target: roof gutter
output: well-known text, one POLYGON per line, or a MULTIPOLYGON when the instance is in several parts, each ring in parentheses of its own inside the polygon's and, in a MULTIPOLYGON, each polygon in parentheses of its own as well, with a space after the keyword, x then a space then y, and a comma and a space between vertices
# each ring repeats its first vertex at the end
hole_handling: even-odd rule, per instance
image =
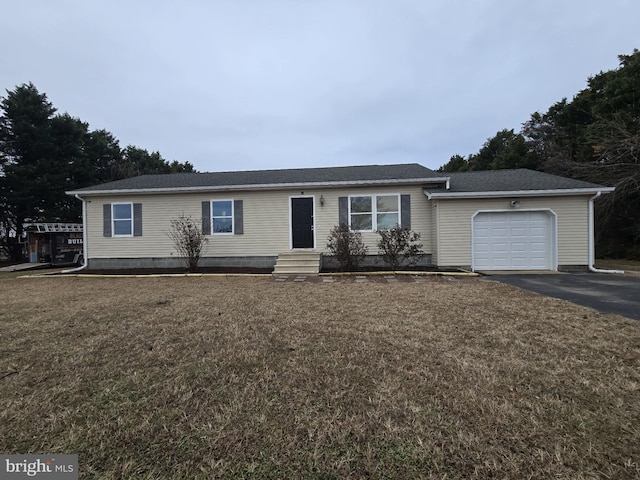
POLYGON ((344 181, 320 182, 292 183, 252 184, 240 185, 208 186, 182 187, 135 188, 123 189, 91 190, 76 190, 64 192, 69 195, 99 195, 132 194, 175 193, 200 192, 225 191, 254 190, 273 190, 297 188, 308 188, 354 186, 367 186, 408 184, 445 183, 448 185, 449 177, 426 177, 428 178, 395 179, 344 181))
MULTIPOLYGON (((594 201, 605 192, 604 188, 603 190, 599 191, 589 199, 588 208, 589 237, 589 242, 588 246, 589 252, 589 263, 588 267, 591 272, 609 274, 624 274, 624 270, 608 270, 595 268, 595 249, 594 220, 594 201)), ((610 188, 608 191, 613 191, 610 188)))
POLYGON ((83 270, 88 266, 87 249, 87 227, 86 222, 87 214, 86 201, 77 194, 74 194, 75 198, 82 201, 82 212, 83 234, 83 261, 81 266, 75 268, 64 270, 60 273, 72 273, 83 270))
POLYGON ((535 196, 565 196, 591 194, 598 193, 609 193, 616 189, 612 187, 601 187, 599 188, 560 189, 532 190, 496 191, 460 192, 451 192, 447 193, 435 192, 430 192, 425 189, 424 193, 429 200, 434 199, 461 199, 472 198, 476 199, 481 198, 490 198, 514 196, 520 197, 535 196))

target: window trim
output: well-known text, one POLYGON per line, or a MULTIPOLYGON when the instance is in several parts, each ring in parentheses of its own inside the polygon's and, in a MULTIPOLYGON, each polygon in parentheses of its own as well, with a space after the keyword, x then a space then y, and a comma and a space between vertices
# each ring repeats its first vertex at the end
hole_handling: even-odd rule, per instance
POLYGON ((129 237, 134 237, 134 207, 133 202, 119 202, 115 203, 111 203, 111 219, 112 237, 120 237, 124 238, 129 237), (130 216, 128 219, 124 218, 115 218, 115 207, 121 205, 128 205, 130 209, 130 216), (130 224, 130 234, 116 234, 116 222, 123 222, 128 220, 130 224))
MULTIPOLYGON (((396 196, 398 208, 397 212, 398 220, 398 225, 401 225, 402 217, 402 204, 401 202, 402 198, 400 193, 378 193, 376 194, 354 194, 348 196, 348 219, 350 230, 351 226, 352 213, 351 208, 351 199, 359 197, 371 197, 371 204, 372 228, 364 230, 352 230, 359 232, 376 232, 378 229, 378 213, 392 213, 390 212, 377 212, 377 197, 389 197, 396 196)), ((355 214, 361 214, 364 212, 355 212, 355 214)))
POLYGON ((210 201, 210 218, 211 230, 210 234, 218 236, 233 235, 235 234, 235 205, 233 199, 215 199, 210 201), (231 218, 231 232, 215 232, 214 223, 215 225, 215 218, 231 218), (229 202, 231 206, 231 211, 229 215, 221 216, 214 216, 214 202, 229 202))

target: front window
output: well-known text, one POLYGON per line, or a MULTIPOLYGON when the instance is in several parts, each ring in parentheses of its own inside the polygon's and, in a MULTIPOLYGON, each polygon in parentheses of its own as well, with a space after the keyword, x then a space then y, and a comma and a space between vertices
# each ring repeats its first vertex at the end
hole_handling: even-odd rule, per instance
POLYGON ((212 234, 233 234, 233 200, 223 200, 221 201, 212 201, 212 234))
POLYGON ((382 229, 389 229, 394 227, 400 223, 400 208, 399 195, 386 195, 354 196, 350 197, 350 225, 352 230, 359 231, 374 231, 382 229))
POLYGON ((131 203, 125 203, 123 204, 112 204, 113 234, 115 236, 133 236, 133 208, 131 203))

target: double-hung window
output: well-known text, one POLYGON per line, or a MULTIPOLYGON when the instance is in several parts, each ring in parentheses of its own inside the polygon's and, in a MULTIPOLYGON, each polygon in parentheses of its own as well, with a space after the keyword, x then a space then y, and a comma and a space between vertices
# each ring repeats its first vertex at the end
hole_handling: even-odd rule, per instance
POLYGON ((119 203, 105 203, 102 205, 103 209, 103 237, 135 237, 142 236, 142 203, 133 203, 121 202, 119 203))
POLYGON ((215 200, 211 202, 212 219, 211 217, 212 232, 214 235, 219 234, 234 234, 233 224, 234 226, 234 217, 233 206, 234 202, 231 200, 215 200))
POLYGON ((133 203, 115 203, 111 205, 112 209, 112 228, 113 236, 133 236, 133 203))
POLYGON ((244 233, 243 222, 243 200, 223 199, 221 200, 207 200, 202 202, 202 231, 207 235, 241 235, 244 233))
POLYGON ((392 228, 400 224, 400 195, 394 194, 392 195, 381 195, 353 196, 349 197, 349 217, 351 229, 357 231, 373 231, 392 228))

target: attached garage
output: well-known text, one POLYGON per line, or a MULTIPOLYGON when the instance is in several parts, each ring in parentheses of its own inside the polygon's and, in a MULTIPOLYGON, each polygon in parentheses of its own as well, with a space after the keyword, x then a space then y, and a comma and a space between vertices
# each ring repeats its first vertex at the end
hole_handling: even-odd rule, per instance
POLYGON ((576 180, 524 169, 450 173, 449 184, 443 188, 428 186, 424 190, 427 199, 432 201, 433 257, 437 266, 470 268, 475 271, 505 270, 516 271, 534 270, 571 271, 588 270, 593 264, 593 204, 597 197, 614 189, 576 180))
POLYGON ((556 270, 555 215, 549 210, 535 210, 523 211, 479 211, 472 218, 472 270, 490 270, 556 270))

